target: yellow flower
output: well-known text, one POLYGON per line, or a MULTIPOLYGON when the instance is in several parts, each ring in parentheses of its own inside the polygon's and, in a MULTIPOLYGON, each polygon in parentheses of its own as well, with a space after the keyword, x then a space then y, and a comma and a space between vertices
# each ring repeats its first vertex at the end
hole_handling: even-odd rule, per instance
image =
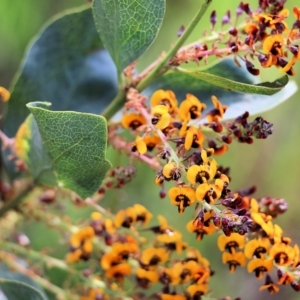
POLYGON ((154 107, 153 106, 152 112, 153 113, 151 113, 153 117, 152 116, 151 123, 157 128, 162 130, 166 128, 170 123, 171 119, 171 115, 168 112, 168 107, 164 105, 158 105, 154 107))
POLYGON ((206 107, 206 105, 205 104, 200 102, 199 99, 191 94, 187 94, 185 99, 181 104, 179 108, 179 115, 182 121, 188 121, 191 119, 196 119, 201 117, 201 114, 206 107))
POLYGON ((215 182, 215 184, 211 184, 205 183, 200 184, 196 190, 196 196, 197 200, 201 201, 205 200, 205 201, 210 204, 215 202, 214 201, 220 198, 224 184, 224 182, 220 179, 216 179, 215 182))
POLYGON ((144 225, 147 225, 151 219, 152 217, 152 215, 143 205, 139 204, 134 204, 133 207, 136 212, 136 222, 140 222, 144 225))
POLYGON ((200 148, 202 145, 204 141, 205 137, 201 130, 200 130, 193 126, 191 126, 186 130, 185 135, 185 149, 188 150, 192 147, 193 148, 200 148))
POLYGON ((142 137, 138 136, 137 136, 135 141, 131 149, 132 152, 136 152, 137 151, 141 154, 145 154, 147 151, 147 147, 145 142, 142 137))
POLYGON ((203 165, 197 166, 199 165, 194 165, 189 168, 187 172, 187 177, 188 181, 192 184, 200 183, 201 184, 206 182, 214 178, 215 175, 217 170, 217 166, 215 160, 213 160, 211 164, 212 165, 203 165))
POLYGON ((176 112, 178 103, 175 94, 170 90, 164 90, 160 89, 153 93, 151 98, 150 100, 152 107, 154 107, 158 105, 164 105, 168 107, 168 112, 171 114, 175 112, 176 112))
POLYGON ((9 91, 3 87, 0 86, 0 101, 2 101, 6 102, 10 99, 10 95, 11 96, 9 91))
POLYGON ((147 123, 143 116, 139 114, 134 113, 130 113, 128 114, 124 114, 121 121, 124 128, 129 128, 133 130, 135 130, 142 125, 144 125, 147 123))
POLYGON ((184 186, 180 187, 174 187, 169 190, 168 194, 173 205, 178 206, 178 211, 181 215, 184 212, 185 208, 191 205, 195 202, 196 198, 195 190, 192 188, 187 186, 184 186))
POLYGON ((123 227, 130 228, 131 225, 136 221, 137 215, 135 208, 129 207, 127 209, 118 211, 114 219, 114 223, 117 228, 122 226, 123 227))
POLYGON ((181 176, 180 170, 175 162, 169 162, 171 163, 167 163, 163 168, 162 173, 166 180, 168 181, 172 179, 172 180, 177 181, 181 176))

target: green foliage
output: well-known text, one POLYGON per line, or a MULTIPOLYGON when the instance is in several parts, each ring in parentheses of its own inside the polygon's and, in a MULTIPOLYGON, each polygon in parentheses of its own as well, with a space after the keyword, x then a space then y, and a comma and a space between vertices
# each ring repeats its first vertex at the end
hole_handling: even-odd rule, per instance
MULTIPOLYGON (((107 128, 106 120, 103 117, 86 113, 70 112, 55 112, 47 110, 49 103, 35 102, 27 105, 36 120, 44 146, 33 151, 42 151, 46 148, 51 159, 53 169, 59 186, 68 188, 74 191, 83 198, 89 197, 97 191, 106 173, 112 165, 106 160, 107 128)), ((40 156, 45 155, 41 152, 40 156)))
POLYGON ((12 300, 18 300, 22 299, 31 300, 46 300, 47 298, 40 292, 35 288, 29 285, 19 281, 13 280, 8 280, 0 278, 0 288, 7 298, 7 299, 12 300))
POLYGON ((284 89, 281 82, 281 89, 276 88, 276 80, 273 84, 266 83, 262 85, 258 84, 256 77, 250 75, 245 67, 238 68, 233 59, 228 58, 218 62, 213 66, 201 74, 201 79, 182 72, 170 72, 164 75, 154 82, 150 87, 146 89, 144 93, 149 97, 156 89, 168 89, 173 90, 179 100, 182 101, 188 92, 198 97, 202 102, 206 104, 208 110, 212 109, 211 95, 214 95, 218 97, 222 104, 227 105, 228 109, 223 120, 234 118, 239 115, 247 111, 252 115, 268 110, 276 106, 290 98, 297 90, 297 85, 293 82, 289 82, 284 89), (277 93, 271 97, 267 95, 249 94, 238 92, 234 93, 227 88, 216 85, 215 78, 228 82, 235 83, 235 88, 239 85, 250 92, 249 88, 260 92, 277 90, 277 93), (208 78, 210 76, 212 83, 208 78))
POLYGON ((288 83, 289 79, 287 75, 285 75, 278 79, 273 82, 266 82, 258 84, 250 84, 241 82, 238 80, 232 80, 225 77, 219 76, 213 73, 214 70, 201 71, 191 70, 187 70, 182 68, 178 68, 178 69, 174 71, 178 71, 187 75, 204 81, 213 85, 227 89, 230 91, 234 91, 244 93, 256 94, 267 95, 272 95, 276 93, 282 89, 288 83))
POLYGON ((138 58, 153 42, 157 35, 162 23, 165 10, 165 0, 158 0, 154 1, 144 0, 93 0, 93 9, 96 26, 103 43, 113 59, 118 69, 119 73, 128 65, 138 58))
POLYGON ((0 267, 0 278, 10 280, 12 280, 24 283, 25 284, 31 286, 37 290, 46 298, 48 298, 47 297, 43 289, 34 281, 29 277, 19 273, 10 271, 6 265, 5 264, 1 264, 0 267))
POLYGON ((12 87, 12 94, 9 102, 5 125, 5 131, 9 136, 13 135, 29 113, 24 106, 31 101, 48 101, 52 103, 54 110, 72 110, 93 113, 99 113, 110 103, 117 91, 117 79, 115 67, 106 50, 104 50, 95 27, 91 9, 86 7, 75 9, 59 15, 45 26, 31 44, 28 50, 23 63, 12 87))

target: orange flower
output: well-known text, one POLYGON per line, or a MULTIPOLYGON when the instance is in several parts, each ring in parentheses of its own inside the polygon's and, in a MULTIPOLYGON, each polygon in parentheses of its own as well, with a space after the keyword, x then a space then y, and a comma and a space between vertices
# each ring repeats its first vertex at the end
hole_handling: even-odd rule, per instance
POLYGON ((223 263, 227 263, 229 266, 230 272, 234 272, 237 266, 243 266, 246 264, 246 260, 245 256, 243 252, 237 252, 234 250, 233 249, 232 253, 227 252, 223 252, 222 259, 223 263))
POLYGON ((133 130, 135 130, 142 125, 144 125, 147 123, 143 116, 139 114, 134 113, 130 113, 128 114, 124 114, 121 121, 124 128, 129 128, 133 130))
POLYGON ((265 284, 258 289, 261 291, 265 290, 267 289, 270 293, 271 294, 277 293, 279 291, 279 287, 275 285, 271 278, 269 274, 267 274, 265 284))
POLYGON ((147 289, 149 288, 151 283, 156 283, 159 279, 158 273, 154 271, 148 271, 141 268, 138 268, 136 271, 136 278, 139 286, 140 286, 145 289, 147 289))
POLYGON ((188 286, 186 290, 188 294, 191 298, 192 299, 201 299, 201 296, 206 294, 208 292, 209 288, 207 284, 195 284, 188 286))
POLYGON ((196 237, 197 241, 201 241, 202 240, 204 235, 210 235, 215 231, 215 227, 212 222, 208 222, 207 227, 206 224, 200 227, 199 225, 196 221, 192 220, 188 222, 186 227, 189 232, 193 232, 196 233, 196 237))
POLYGON ((269 254, 270 258, 274 259, 275 262, 280 266, 286 266, 290 265, 293 261, 294 260, 295 252, 294 248, 283 243, 275 243, 270 250, 269 254))
POLYGON ((273 34, 275 35, 271 35, 266 38, 263 43, 263 51, 267 54, 272 54, 276 56, 280 56, 280 57, 284 56, 283 45, 285 44, 284 37, 281 35, 283 34, 273 34))
POLYGON ((131 273, 131 266, 127 263, 122 263, 115 265, 108 269, 105 273, 105 277, 108 279, 115 279, 120 282, 122 282, 124 277, 130 275, 131 273))
POLYGON ((240 248, 241 250, 244 246, 245 242, 245 236, 240 235, 237 233, 233 233, 229 236, 227 236, 223 234, 219 236, 218 241, 218 248, 222 251, 228 250, 231 253, 235 251, 235 249, 240 248))
POLYGON ((273 268, 273 260, 269 259, 266 259, 256 258, 254 259, 253 259, 249 262, 247 267, 249 273, 254 272, 255 272, 255 274, 258 279, 262 279, 263 275, 263 273, 268 272, 273 268))
POLYGON ((155 136, 145 136, 144 141, 146 145, 148 151, 152 151, 157 145, 161 144, 161 139, 157 136, 153 135, 155 136))
POLYGON ((212 96, 211 98, 214 106, 215 108, 208 113, 207 114, 206 116, 209 123, 214 122, 218 122, 223 118, 224 114, 226 111, 228 107, 224 105, 221 104, 219 100, 218 100, 216 96, 212 96))
POLYGON ((168 260, 169 256, 169 255, 166 249, 162 248, 149 248, 143 251, 141 256, 140 261, 143 266, 154 267, 161 263, 165 263, 168 260))
POLYGON ((246 244, 244 252, 247 258, 251 259, 254 256, 258 258, 264 258, 264 254, 268 254, 271 245, 268 238, 257 238, 259 239, 254 239, 250 241, 246 244))

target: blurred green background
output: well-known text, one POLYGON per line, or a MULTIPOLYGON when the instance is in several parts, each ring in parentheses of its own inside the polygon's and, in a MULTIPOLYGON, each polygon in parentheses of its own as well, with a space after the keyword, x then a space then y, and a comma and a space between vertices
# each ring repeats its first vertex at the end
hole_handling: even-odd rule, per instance
MULTIPOLYGON (((218 160, 220 164, 231 167, 232 189, 236 189, 255 185, 259 188, 255 196, 260 197, 268 195, 272 197, 286 198, 290 209, 277 220, 288 236, 292 238, 295 243, 300 243, 299 193, 300 183, 300 144, 298 140, 300 136, 300 104, 297 93, 292 99, 269 112, 263 114, 263 117, 274 124, 274 134, 266 140, 256 140, 253 145, 247 145, 234 143, 227 154, 218 160)), ((1 43, 0 58, 0 85, 8 87, 18 67, 28 43, 38 31, 43 23, 56 13, 68 8, 75 7, 87 2, 83 0, 62 0, 58 1, 48 0, 0 0, 0 39, 1 43)), ((258 288, 263 282, 258 281, 244 269, 238 269, 235 274, 229 274, 227 267, 221 264, 221 254, 216 247, 216 236, 205 237, 204 241, 197 243, 192 235, 186 235, 185 240, 199 249, 211 261, 212 267, 216 272, 212 279, 211 286, 213 290, 212 297, 219 297, 229 295, 233 297, 240 296, 243 300, 264 299, 288 299, 295 300, 300 298, 290 287, 283 287, 279 294, 271 296, 266 292, 259 292, 258 288)), ((161 200, 158 196, 159 190, 153 183, 155 173, 138 164, 138 176, 124 189, 109 192, 102 202, 103 206, 115 211, 119 208, 128 206, 134 203, 142 203, 155 214, 165 214, 169 220, 170 224, 185 232, 185 224, 193 217, 193 209, 187 210, 183 216, 178 215, 175 208, 170 205, 168 199, 161 200)), ((172 42, 177 39, 177 32, 181 25, 187 25, 202 0, 167 0, 167 11, 163 26, 157 40, 143 56, 141 65, 147 65, 163 50, 167 50, 172 42)), ((43 226, 27 226, 19 229, 24 231, 31 237, 32 245, 35 249, 42 249, 46 245, 50 245, 50 241, 57 238, 56 233, 48 234, 45 238, 40 235, 44 232, 49 230, 43 226)), ((220 20, 229 7, 233 16, 240 1, 236 0, 225 1, 215 0, 209 10, 216 9, 220 20)), ((189 42, 201 37, 203 30, 209 27, 209 12, 195 31, 189 42)), ((115 166, 124 164, 129 160, 112 151, 110 158, 115 166)), ((264 80, 282 76, 275 68, 271 70, 262 70, 262 76, 264 80)), ((66 211, 71 216, 82 219, 87 213, 80 210, 71 208, 66 211)), ((300 64, 295 69, 297 75, 291 79, 300 83, 300 64)), ((287 7, 291 9, 294 5, 299 4, 299 0, 287 0, 287 7)), ((250 1, 253 8, 258 1, 250 1)))

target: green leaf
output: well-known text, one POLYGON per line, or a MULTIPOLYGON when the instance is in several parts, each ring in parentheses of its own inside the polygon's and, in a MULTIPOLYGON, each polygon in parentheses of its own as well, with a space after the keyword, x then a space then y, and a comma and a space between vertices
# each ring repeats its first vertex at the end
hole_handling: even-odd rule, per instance
POLYGON ((46 300, 46 299, 38 290, 31 286, 22 282, 14 280, 8 280, 1 278, 0 279, 0 288, 7 298, 7 299, 12 300, 18 300, 22 299, 31 300, 46 300))
MULTIPOLYGON (((168 73, 158 79, 148 88, 142 93, 150 97, 153 92, 158 89, 173 90, 180 102, 185 98, 187 93, 191 93, 200 99, 207 107, 203 115, 213 108, 211 100, 211 96, 214 95, 220 100, 222 104, 227 105, 228 107, 223 120, 235 118, 247 111, 252 115, 260 113, 271 109, 290 98, 297 90, 297 86, 295 82, 290 81, 281 91, 272 96, 253 94, 248 94, 230 91, 227 89, 219 87, 205 81, 193 77, 183 73, 175 72, 168 73)), ((217 76, 240 82, 248 85, 257 84, 258 79, 250 74, 245 67, 238 68, 233 60, 233 59, 229 58, 222 60, 206 71, 217 76)), ((199 120, 196 120, 199 124, 199 120)))
POLYGON ((212 74, 213 70, 201 71, 188 70, 182 68, 178 68, 173 71, 175 72, 179 72, 197 79, 204 81, 213 85, 227 89, 230 91, 245 93, 265 95, 272 95, 278 92, 288 83, 289 79, 287 75, 285 75, 278 79, 273 82, 266 82, 258 84, 252 84, 240 82, 238 78, 236 80, 228 79, 228 77, 219 76, 213 73, 212 74))
POLYGON ((51 101, 54 110, 70 110, 93 113, 99 113, 107 106, 117 93, 117 75, 115 66, 107 51, 104 50, 95 26, 91 8, 83 7, 67 11, 50 20, 33 40, 28 49, 23 62, 11 88, 12 95, 8 105, 4 131, 10 136, 14 136, 17 130, 28 114, 26 104, 31 101, 51 101))
POLYGON ((105 175, 111 166, 110 162, 106 160, 107 134, 107 124, 105 119, 101 116, 87 113, 52 111, 46 109, 52 104, 43 102, 28 103, 27 106, 33 115, 37 123, 43 143, 49 154, 52 164, 53 169, 57 179, 58 186, 69 188, 83 198, 91 196, 98 190, 105 175))
POLYGON ((142 55, 155 39, 161 26, 165 11, 165 0, 157 0, 153 1, 145 0, 93 0, 93 8, 95 23, 101 39, 107 50, 108 50, 116 65, 119 73, 128 65, 142 55))
MULTIPOLYGON (((8 267, 4 264, 0 264, 0 278, 10 280, 21 282, 34 288, 40 292, 44 297, 46 300, 47 298, 47 297, 43 289, 34 281, 31 278, 20 273, 10 271, 8 267)), ((1 300, 1 296, 0 298, 1 300)))

